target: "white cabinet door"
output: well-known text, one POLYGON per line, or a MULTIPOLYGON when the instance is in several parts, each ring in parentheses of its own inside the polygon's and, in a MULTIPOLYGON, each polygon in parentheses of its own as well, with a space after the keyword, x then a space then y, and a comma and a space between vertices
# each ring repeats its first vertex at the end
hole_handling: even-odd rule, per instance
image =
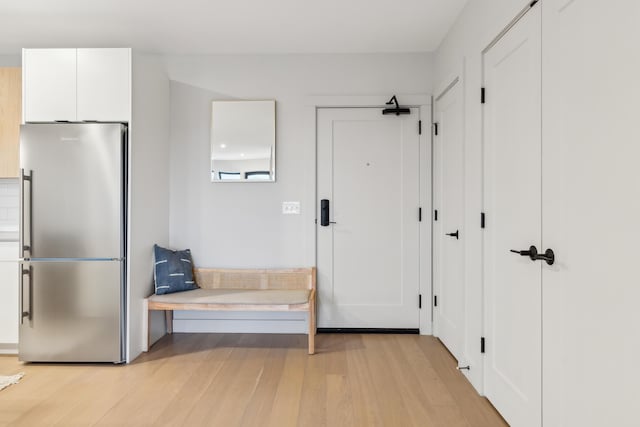
POLYGON ((128 122, 130 114, 130 101, 131 97, 130 84, 131 79, 130 56, 130 49, 124 48, 103 48, 99 49, 77 49, 77 121, 101 121, 128 122))
POLYGON ((485 360, 485 395, 510 425, 521 427, 541 427, 542 349, 541 289, 542 262, 526 255, 525 251, 534 246, 541 252, 541 97, 541 36, 540 32, 541 18, 539 5, 529 10, 499 41, 484 54, 484 76, 487 93, 484 109, 484 208, 487 215, 484 236, 484 273, 486 349, 485 360), (510 250, 524 251, 520 255, 510 250))
POLYGON ((6 345, 17 344, 18 340, 19 305, 18 298, 18 242, 0 242, 0 353, 6 350, 6 345))
POLYGON ((24 121, 29 122, 76 121, 76 49, 25 49, 23 53, 24 93, 24 121))

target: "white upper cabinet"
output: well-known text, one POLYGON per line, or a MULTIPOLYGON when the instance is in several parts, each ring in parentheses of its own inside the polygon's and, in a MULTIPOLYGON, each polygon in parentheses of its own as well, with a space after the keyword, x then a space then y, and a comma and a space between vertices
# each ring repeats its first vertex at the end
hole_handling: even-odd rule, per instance
POLYGON ((23 72, 24 122, 81 121, 128 122, 130 118, 131 80, 131 50, 127 48, 74 49, 23 49, 23 72))
POLYGON ((23 98, 24 120, 32 122, 71 121, 76 121, 76 49, 24 49, 23 54, 23 98))
POLYGON ((105 121, 128 122, 130 114, 130 100, 131 96, 130 85, 130 49, 105 49, 77 49, 77 121, 105 121))

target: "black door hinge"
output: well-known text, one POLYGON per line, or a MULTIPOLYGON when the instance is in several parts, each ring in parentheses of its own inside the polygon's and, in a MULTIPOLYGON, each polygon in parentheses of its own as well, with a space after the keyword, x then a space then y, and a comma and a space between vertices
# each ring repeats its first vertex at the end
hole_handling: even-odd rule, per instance
POLYGON ((419 207, 418 218, 420 223, 421 221, 422 223, 422 209, 423 208, 419 207))
POLYGON ((419 120, 418 125, 419 135, 423 134, 422 133, 422 120, 419 120))
POLYGON ((438 123, 436 123, 438 122, 434 123, 434 133, 437 137, 438 133, 438 123))
POLYGON ((438 210, 434 210, 434 221, 438 221, 438 210))
POLYGON ((481 103, 484 104, 485 104, 486 100, 486 92, 484 87, 482 87, 481 90, 481 103))
POLYGON ((423 295, 419 294, 419 309, 423 308, 422 307, 422 296, 423 295))
POLYGON ((483 211, 481 214, 481 224, 480 224, 482 229, 486 228, 485 227, 485 214, 483 211))
POLYGON ((438 300, 437 295, 434 295, 434 307, 437 307, 438 305, 438 300))
POLYGON ((483 337, 481 337, 481 353, 485 353, 485 338, 483 337))

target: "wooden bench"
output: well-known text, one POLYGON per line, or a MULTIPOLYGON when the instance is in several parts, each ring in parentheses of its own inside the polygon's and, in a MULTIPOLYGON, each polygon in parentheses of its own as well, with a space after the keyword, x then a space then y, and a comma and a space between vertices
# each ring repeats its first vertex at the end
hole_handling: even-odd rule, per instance
POLYGON ((150 348, 150 313, 155 310, 165 310, 167 334, 172 334, 173 310, 260 311, 308 311, 308 354, 314 354, 315 348, 314 341, 316 330, 316 267, 310 268, 246 270, 248 269, 207 269, 199 268, 194 270, 196 281, 201 289, 162 295, 153 295, 145 299, 148 316, 148 343, 150 348))

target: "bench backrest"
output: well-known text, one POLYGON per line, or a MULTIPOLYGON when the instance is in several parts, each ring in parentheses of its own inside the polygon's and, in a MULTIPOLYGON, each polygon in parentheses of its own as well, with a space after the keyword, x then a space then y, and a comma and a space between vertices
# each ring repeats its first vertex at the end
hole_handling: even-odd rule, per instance
POLYGON ((316 267, 310 268, 282 269, 217 269, 197 268, 194 270, 196 278, 196 282, 202 289, 316 289, 316 267))

